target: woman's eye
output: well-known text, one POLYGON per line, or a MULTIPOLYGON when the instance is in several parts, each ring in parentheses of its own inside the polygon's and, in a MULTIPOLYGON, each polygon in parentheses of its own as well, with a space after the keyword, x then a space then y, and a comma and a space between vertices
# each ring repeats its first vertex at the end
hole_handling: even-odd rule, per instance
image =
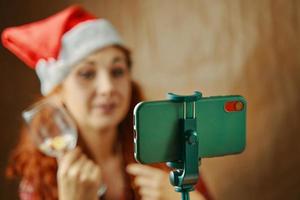
POLYGON ((117 77, 115 78, 123 76, 125 73, 125 69, 121 68, 116 68, 112 70, 112 73, 113 77, 117 77))
POLYGON ((95 71, 82 71, 78 73, 79 76, 84 79, 91 79, 95 77, 96 73, 95 71))

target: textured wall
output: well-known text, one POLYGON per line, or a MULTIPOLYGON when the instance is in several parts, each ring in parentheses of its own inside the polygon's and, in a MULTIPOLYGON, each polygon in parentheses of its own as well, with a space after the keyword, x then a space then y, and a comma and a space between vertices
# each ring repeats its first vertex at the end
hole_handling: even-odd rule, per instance
MULTIPOLYGON (((163 0, 139 0, 104 0, 94 1, 89 0, 80 2, 97 15, 110 19, 121 32, 126 42, 133 49, 134 65, 133 76, 142 84, 149 99, 163 99, 166 92, 189 93, 195 90, 201 90, 205 96, 236 93, 244 95, 249 101, 247 148, 242 155, 203 160, 202 172, 207 183, 216 199, 232 200, 285 199, 296 200, 300 199, 300 175, 298 171, 300 167, 299 125, 300 81, 300 2, 296 0, 279 1, 275 0, 233 0, 227 1, 191 0, 185 1, 163 0)), ((2 69, 1 88, 3 95, 1 99, 1 131, 4 137, 1 147, 1 170, 7 160, 7 153, 16 140, 19 113, 33 98, 38 89, 38 83, 34 75, 8 53, 1 48, 0 63, 2 69)), ((13 24, 20 24, 46 16, 74 1, 39 1, 33 0, 22 2, 6 4, 1 0, 1 28, 13 24)), ((13 191, 12 187, 1 179, 1 188, 13 191)), ((13 199, 1 190, 0 199, 13 199)))

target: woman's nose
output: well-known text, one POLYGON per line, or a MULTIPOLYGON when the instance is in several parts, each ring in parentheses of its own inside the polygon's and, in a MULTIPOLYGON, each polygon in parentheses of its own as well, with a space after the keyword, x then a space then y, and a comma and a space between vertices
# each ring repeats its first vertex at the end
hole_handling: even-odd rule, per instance
POLYGON ((102 75, 98 77, 97 81, 96 82, 96 91, 98 94, 105 95, 111 95, 114 89, 114 85, 113 80, 109 73, 102 73, 102 75))

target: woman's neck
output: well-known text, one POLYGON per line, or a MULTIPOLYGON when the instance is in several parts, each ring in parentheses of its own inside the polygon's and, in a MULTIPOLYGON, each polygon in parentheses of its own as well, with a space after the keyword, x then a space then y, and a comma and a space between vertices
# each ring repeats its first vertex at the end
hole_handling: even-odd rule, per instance
POLYGON ((116 143, 117 137, 117 128, 108 128, 99 130, 91 129, 85 129, 81 130, 81 137, 85 144, 87 149, 91 154, 91 155, 99 165, 100 165, 113 156, 114 156, 117 142, 116 143))

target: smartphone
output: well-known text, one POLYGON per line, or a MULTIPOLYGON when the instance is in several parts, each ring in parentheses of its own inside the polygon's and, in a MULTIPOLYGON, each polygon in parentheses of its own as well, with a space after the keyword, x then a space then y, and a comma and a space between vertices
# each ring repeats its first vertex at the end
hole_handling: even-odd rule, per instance
MULTIPOLYGON (((194 116, 196 120, 196 129, 198 140, 198 152, 199 158, 222 156, 241 153, 244 149, 246 144, 246 116, 247 102, 242 96, 234 95, 224 96, 203 97, 199 100, 195 101, 194 108, 194 116)), ((160 101, 149 101, 141 102, 134 107, 134 132, 135 130, 134 141, 135 151, 134 155, 136 160, 141 163, 147 164, 165 162, 169 162, 181 160, 182 144, 180 125, 180 121, 185 117, 185 108, 183 102, 176 102, 169 100, 164 100, 160 101)))

